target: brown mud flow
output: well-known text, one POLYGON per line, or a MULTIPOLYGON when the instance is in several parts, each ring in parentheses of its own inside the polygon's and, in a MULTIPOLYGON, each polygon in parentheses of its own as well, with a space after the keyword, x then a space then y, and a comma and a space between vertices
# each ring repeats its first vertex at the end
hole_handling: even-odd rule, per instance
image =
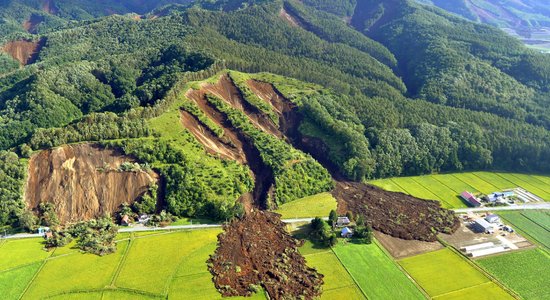
POLYGON ((149 186, 158 182, 158 175, 151 171, 147 172, 139 170, 127 172, 123 172, 118 169, 120 165, 126 162, 133 163, 133 159, 123 156, 112 149, 103 149, 91 144, 79 144, 66 146, 54 149, 41 151, 30 159, 29 166, 29 176, 26 187, 25 196, 26 202, 29 208, 36 209, 42 201, 54 204, 56 212, 62 223, 72 222, 94 218, 107 214, 112 214, 119 210, 121 204, 125 202, 131 204, 148 190, 149 186))
POLYGON ((314 299, 320 296, 324 277, 314 269, 307 267, 305 259, 298 251, 299 241, 293 238, 286 232, 284 223, 280 220, 280 216, 270 212, 255 211, 248 214, 241 219, 235 220, 224 226, 224 232, 219 237, 219 246, 215 253, 208 261, 215 285, 224 296, 249 296, 260 286, 269 294, 270 299, 314 299))
POLYGON ((40 51, 45 44, 46 40, 45 39, 41 39, 36 41, 24 40, 11 41, 6 44, 2 46, 1 50, 9 55, 16 60, 20 62, 21 65, 26 65, 34 63, 38 58, 40 51))

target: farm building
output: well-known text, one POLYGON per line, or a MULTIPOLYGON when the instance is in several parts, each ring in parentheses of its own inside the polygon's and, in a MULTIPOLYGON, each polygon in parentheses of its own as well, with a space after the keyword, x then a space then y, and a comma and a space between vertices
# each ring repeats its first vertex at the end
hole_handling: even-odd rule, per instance
POLYGON ((491 194, 487 195, 487 197, 486 197, 489 202, 495 202, 500 199, 508 198, 513 196, 516 194, 512 191, 504 191, 502 192, 495 192, 491 194))
POLYGON ((467 191, 463 191, 465 192, 461 193, 461 197, 470 204, 475 207, 477 207, 481 206, 481 203, 478 198, 477 199, 474 195, 467 191))
POLYGON ((346 227, 344 228, 343 228, 341 232, 341 236, 345 238, 351 238, 353 236, 353 232, 350 228, 346 227))
POLYGON ((485 220, 490 223, 499 223, 500 221, 500 219, 498 215, 492 214, 490 214, 485 217, 485 220))
POLYGON ((338 227, 342 227, 347 226, 351 223, 348 217, 338 217, 336 224, 338 227))
POLYGON ((492 224, 488 223, 485 219, 481 218, 479 218, 475 220, 473 225, 473 229, 478 232, 488 233, 490 234, 494 232, 494 228, 492 224))

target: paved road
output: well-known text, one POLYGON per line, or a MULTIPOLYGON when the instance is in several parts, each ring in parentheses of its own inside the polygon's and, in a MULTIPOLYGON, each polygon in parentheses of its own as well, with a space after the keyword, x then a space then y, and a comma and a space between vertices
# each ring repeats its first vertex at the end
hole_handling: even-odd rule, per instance
POLYGON ((545 203, 528 204, 522 205, 507 206, 495 207, 470 208, 456 209, 452 209, 457 213, 477 212, 482 211, 492 211, 515 210, 549 210, 550 208, 550 203, 545 202, 545 203))
MULTIPOLYGON (((139 226, 127 227, 119 229, 119 232, 132 232, 155 231, 183 230, 188 229, 195 229, 218 228, 222 226, 221 224, 198 224, 194 225, 181 225, 162 227, 151 227, 139 226)), ((538 203, 536 204, 520 205, 500 207, 469 208, 459 209, 453 209, 457 213, 461 213, 485 211, 519 210, 530 210, 534 209, 541 210, 550 210, 550 203, 538 203)), ((21 239, 42 237, 38 234, 15 234, 17 235, 0 236, 3 239, 21 239)), ((288 223, 304 223, 311 222, 312 218, 297 218, 295 219, 284 219, 283 222, 288 223)), ((329 220, 326 217, 322 219, 329 220)))

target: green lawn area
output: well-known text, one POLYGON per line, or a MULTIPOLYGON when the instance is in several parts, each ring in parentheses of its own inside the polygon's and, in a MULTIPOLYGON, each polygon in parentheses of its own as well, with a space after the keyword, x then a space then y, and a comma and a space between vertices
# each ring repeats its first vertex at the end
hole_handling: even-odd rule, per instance
POLYGON ((323 293, 320 299, 325 299, 329 300, 334 299, 350 300, 359 299, 365 299, 365 297, 350 275, 338 259, 333 251, 329 248, 317 248, 310 242, 306 242, 299 250, 306 259, 308 266, 315 268, 320 273, 324 275, 323 293))
POLYGON ((39 268, 42 263, 38 262, 32 264, 13 269, 9 271, 0 272, 0 292, 1 298, 6 299, 18 299, 25 289, 32 278, 39 268))
POLYGON ((528 218, 529 214, 528 212, 511 212, 505 211, 507 212, 499 212, 500 216, 510 223, 518 230, 529 238, 542 245, 548 249, 550 249, 550 233, 547 229, 535 222, 528 218))
POLYGON ((0 272, 13 268, 39 261, 41 261, 52 254, 43 250, 43 238, 38 238, 35 239, 9 240, 0 246, 0 272))
POLYGON ((382 179, 372 181, 369 183, 390 191, 401 191, 416 197, 423 199, 439 200, 444 208, 461 208, 468 205, 459 198, 460 193, 467 191, 486 194, 512 188, 521 187, 545 200, 550 201, 550 177, 548 176, 507 173, 485 172, 473 172, 469 173, 440 174, 408 177, 402 177, 382 179))
POLYGON ((375 243, 368 245, 363 245, 348 243, 346 244, 340 243, 333 248, 334 252, 365 293, 369 299, 425 299, 424 295, 420 292, 416 285, 403 273, 392 259, 386 255, 382 249, 375 243))
POLYGON ((280 214, 281 214, 283 219, 305 218, 312 217, 323 217, 328 216, 331 210, 336 210, 337 203, 330 193, 322 193, 316 195, 310 196, 300 199, 289 202, 282 205, 275 211, 280 214))
POLYGON ((525 299, 550 299, 550 274, 547 269, 550 264, 550 257, 547 253, 540 249, 529 250, 500 255, 482 259, 475 261, 505 285, 509 288, 513 290, 525 299))
POLYGON ((430 296, 439 299, 484 299, 484 291, 491 290, 491 294, 500 295, 496 299, 514 299, 508 294, 494 283, 482 273, 470 264, 463 258, 449 249, 443 249, 436 251, 427 253, 403 259, 398 262, 422 287, 430 296))

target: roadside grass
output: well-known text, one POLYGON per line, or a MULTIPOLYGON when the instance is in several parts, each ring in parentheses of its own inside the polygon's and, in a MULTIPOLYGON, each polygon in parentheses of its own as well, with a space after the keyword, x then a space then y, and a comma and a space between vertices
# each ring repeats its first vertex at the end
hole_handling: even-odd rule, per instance
POLYGON ((500 216, 513 225, 515 229, 523 233, 529 238, 529 237, 535 241, 550 250, 550 232, 542 226, 534 222, 523 214, 523 212, 515 212, 503 211, 499 212, 500 216))
POLYGON ((347 244, 340 243, 333 248, 334 252, 365 293, 369 299, 425 299, 424 295, 420 292, 416 285, 400 270, 392 259, 387 256, 379 246, 375 243, 369 245, 346 243, 347 244))
POLYGON ((489 273, 496 278, 502 283, 525 299, 550 299, 550 291, 548 287, 550 283, 550 274, 547 269, 550 264, 550 256, 541 249, 533 249, 529 250, 521 251, 476 260, 476 263, 482 267, 489 273))
MULTIPOLYGON (((218 228, 214 230, 202 230, 186 231, 135 239, 132 246, 127 255, 118 277, 115 281, 115 286, 145 291, 157 294, 164 294, 167 285, 177 270, 178 266, 183 259, 187 258, 189 254, 200 248, 205 244, 216 240, 217 235, 221 232, 218 228), (150 276, 146 274, 154 274, 154 276, 150 276)), ((203 270, 205 263, 201 264, 201 270, 203 270)))
POLYGON ((446 297, 466 299, 480 299, 478 297, 483 295, 483 291, 489 286, 493 290, 493 294, 502 294, 498 299, 514 299, 494 283, 482 273, 467 262, 457 254, 448 249, 443 249, 436 251, 427 253, 403 259, 398 262, 431 297, 445 299, 446 297), (485 288, 472 288, 483 284, 485 288), (498 292, 494 289, 499 289, 503 292, 498 292))
POLYGON ((117 252, 113 254, 102 257, 96 255, 76 253, 47 260, 45 264, 31 284, 23 297, 27 299, 43 299, 52 296, 82 290, 100 289, 110 284, 112 274, 114 274, 118 264, 121 260, 129 242, 122 242, 117 244, 117 252))
POLYGON ((487 194, 494 192, 513 188, 520 187, 538 196, 547 201, 550 201, 550 177, 546 176, 509 173, 485 172, 472 172, 468 173, 439 174, 407 177, 399 177, 375 180, 368 182, 389 191, 403 192, 422 199, 439 200, 444 208, 460 208, 467 207, 467 204, 461 200, 459 195, 464 191, 487 194))
POLYGON ((0 271, 4 271, 9 269, 44 260, 52 254, 43 249, 43 239, 41 238, 32 239, 10 240, 4 243, 0 249, 0 271))
POLYGON ((281 214, 283 219, 307 218, 310 217, 323 217, 328 216, 331 210, 336 210, 337 206, 337 202, 330 193, 322 193, 310 196, 286 203, 280 206, 275 212, 281 214))
POLYGON ((41 263, 37 262, 32 264, 24 266, 8 271, 0 272, 0 294, 2 299, 18 299, 24 291, 29 282, 40 267, 41 263))
POLYGON ((365 297, 348 272, 340 262, 333 251, 329 248, 316 248, 311 242, 307 241, 300 249, 300 251, 305 258, 308 266, 314 268, 320 273, 324 275, 323 295, 322 293, 321 299, 344 299, 348 300, 357 299, 365 299, 365 297))

